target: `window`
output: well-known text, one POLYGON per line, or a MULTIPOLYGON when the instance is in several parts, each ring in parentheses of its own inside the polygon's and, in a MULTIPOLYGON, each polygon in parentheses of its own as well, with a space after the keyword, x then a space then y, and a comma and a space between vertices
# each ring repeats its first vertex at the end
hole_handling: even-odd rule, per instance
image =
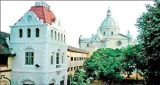
POLYGON ((70 68, 69 69, 68 67, 67 72, 69 72, 70 68))
POLYGON ((55 30, 55 39, 56 41, 57 34, 55 30))
POLYGON ((62 58, 62 62, 63 64, 64 57, 63 55, 62 58))
POLYGON ((58 33, 58 41, 60 41, 60 33, 58 33))
POLYGON ((61 34, 61 42, 63 42, 63 34, 61 34))
POLYGON ((36 28, 36 37, 39 37, 39 28, 36 28))
POLYGON ((73 69, 73 67, 71 67, 71 72, 73 69))
POLYGON ((76 61, 76 57, 74 57, 74 61, 76 61))
POLYGON ((64 85, 64 80, 62 80, 61 82, 60 80, 60 85, 64 85))
POLYGON ((65 34, 64 36, 64 44, 65 42, 65 34))
POLYGON ((87 44, 87 47, 89 47, 89 44, 87 44))
POLYGON ((73 57, 71 57, 71 61, 73 61, 73 57))
POLYGON ((111 32, 111 35, 113 35, 113 32, 111 32))
POLYGON ((53 56, 51 56, 51 64, 53 64, 53 56))
POLYGON ((28 31, 28 37, 31 37, 31 29, 26 30, 28 31))
POLYGON ((7 66, 8 62, 7 64, 8 58, 8 56, 1 56, 0 54, 0 67, 3 66, 1 67, 6 66, 7 66))
POLYGON ((59 64, 59 53, 57 53, 56 56, 57 56, 56 59, 56 64, 59 64))
POLYGON ((117 46, 121 46, 122 45, 122 41, 117 41, 117 46))
POLYGON ((74 70, 76 70, 76 67, 74 67, 74 70))
POLYGON ((34 52, 26 52, 25 64, 28 65, 33 65, 34 63, 34 52))
POLYGON ((105 36, 105 31, 104 34, 105 36))
POLYGON ((51 39, 53 39, 53 30, 51 30, 51 39))
POLYGON ((21 38, 23 34, 23 33, 22 29, 19 29, 19 37, 21 38))

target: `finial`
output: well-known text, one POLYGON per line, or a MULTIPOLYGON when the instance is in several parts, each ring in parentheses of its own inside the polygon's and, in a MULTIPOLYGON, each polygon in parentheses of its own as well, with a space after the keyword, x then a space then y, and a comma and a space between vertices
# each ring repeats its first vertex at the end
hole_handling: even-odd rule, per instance
POLYGON ((128 30, 128 34, 130 34, 129 28, 128 30))
POLYGON ((110 7, 108 7, 107 16, 107 17, 111 17, 111 12, 110 7))
POLYGON ((80 34, 80 37, 82 37, 82 34, 80 34))

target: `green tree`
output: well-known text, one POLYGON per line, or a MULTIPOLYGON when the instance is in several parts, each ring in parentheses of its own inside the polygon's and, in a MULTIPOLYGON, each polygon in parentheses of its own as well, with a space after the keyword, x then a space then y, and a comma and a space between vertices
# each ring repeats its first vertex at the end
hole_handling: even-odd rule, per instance
POLYGON ((160 63, 159 65, 160 61, 160 42, 159 44, 160 40, 160 2, 159 0, 155 0, 153 6, 149 5, 146 5, 147 12, 143 13, 137 20, 136 26, 138 27, 140 34, 139 32, 138 38, 139 42, 143 45, 145 52, 144 50, 145 61, 146 59, 145 65, 146 69, 145 67, 144 73, 146 82, 147 85, 159 85, 160 83, 160 63))
POLYGON ((102 49, 99 49, 93 53, 93 54, 90 58, 85 61, 84 65, 84 69, 85 69, 87 74, 87 78, 93 77, 95 79, 101 80, 109 84, 114 82, 118 83, 119 82, 123 79, 123 76, 120 75, 122 65, 121 60, 124 58, 120 55, 122 55, 121 50, 117 49, 116 50, 109 48, 105 48, 107 49, 100 48, 102 49))

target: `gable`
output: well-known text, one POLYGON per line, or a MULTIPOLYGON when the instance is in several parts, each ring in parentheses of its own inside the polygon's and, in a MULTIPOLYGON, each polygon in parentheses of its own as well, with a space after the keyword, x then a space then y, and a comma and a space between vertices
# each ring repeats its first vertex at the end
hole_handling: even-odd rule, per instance
POLYGON ((24 16, 19 19, 15 24, 16 25, 30 25, 43 24, 43 20, 38 18, 34 12, 30 11, 29 11, 25 13, 24 16))
POLYGON ((128 39, 129 37, 122 34, 116 34, 118 35, 114 35, 107 37, 109 38, 122 39, 128 39))

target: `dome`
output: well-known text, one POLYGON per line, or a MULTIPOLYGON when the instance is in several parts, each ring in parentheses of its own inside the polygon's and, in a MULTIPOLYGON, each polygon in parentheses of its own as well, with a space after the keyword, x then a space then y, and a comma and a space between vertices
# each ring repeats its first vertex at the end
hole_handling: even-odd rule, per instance
POLYGON ((114 20, 111 16, 111 12, 110 7, 107 12, 107 16, 105 20, 101 23, 100 27, 105 27, 109 26, 118 27, 118 25, 117 21, 114 20))
POLYGON ((93 39, 98 40, 102 40, 103 38, 103 36, 99 31, 98 29, 97 32, 94 37, 93 39))

